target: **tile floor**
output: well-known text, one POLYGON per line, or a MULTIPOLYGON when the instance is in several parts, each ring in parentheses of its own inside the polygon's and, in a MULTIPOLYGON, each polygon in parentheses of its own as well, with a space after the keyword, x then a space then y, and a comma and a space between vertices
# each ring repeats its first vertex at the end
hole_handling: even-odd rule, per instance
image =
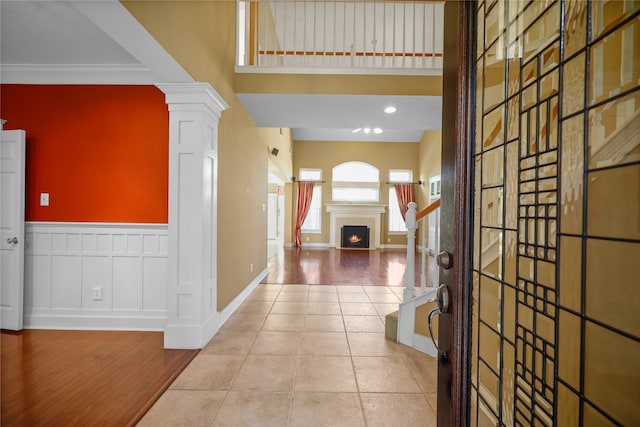
POLYGON ((258 287, 225 323, 217 334, 159 399, 138 425, 143 426, 355 426, 435 426, 437 364, 434 358, 384 338, 384 314, 396 310, 402 294, 402 287, 369 286, 277 285, 262 284, 258 287))

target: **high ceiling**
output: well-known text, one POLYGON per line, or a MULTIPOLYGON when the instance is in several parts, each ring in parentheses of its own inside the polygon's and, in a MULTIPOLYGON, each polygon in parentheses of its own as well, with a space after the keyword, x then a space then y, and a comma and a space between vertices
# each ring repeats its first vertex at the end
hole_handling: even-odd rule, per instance
MULTIPOLYGON (((167 82, 189 82, 194 80, 144 29, 117 0, 88 1, 15 1, 1 0, 0 5, 0 70, 2 83, 35 84, 151 84, 167 82)), ((441 98, 424 96, 238 94, 241 100, 259 126, 292 128, 294 139, 303 140, 379 141, 418 142, 426 129, 439 129, 441 125, 441 98), (382 134, 368 133, 353 130, 377 127, 384 129, 382 134), (388 105, 397 106, 397 112, 390 115, 382 111, 388 105)))

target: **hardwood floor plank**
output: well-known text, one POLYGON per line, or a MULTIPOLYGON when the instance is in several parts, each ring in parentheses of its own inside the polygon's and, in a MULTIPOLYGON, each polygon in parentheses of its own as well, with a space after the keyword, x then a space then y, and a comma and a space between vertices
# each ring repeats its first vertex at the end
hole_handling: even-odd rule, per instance
MULTIPOLYGON (((268 274, 262 283, 285 284, 320 284, 343 285, 405 286, 406 258, 406 250, 402 249, 367 250, 343 250, 331 248, 284 248, 268 261, 268 274)), ((437 267, 433 257, 427 257, 427 286, 432 286, 437 277, 437 267)), ((417 261, 416 266, 416 280, 420 281, 420 267, 417 261)), ((420 259, 420 253, 416 253, 416 261, 420 259)))
POLYGON ((64 425, 87 426, 91 425, 110 426, 134 425, 195 356, 198 351, 186 350, 164 350, 163 345, 163 333, 157 332, 24 330, 20 332, 1 331, 0 422, 3 426, 64 425))

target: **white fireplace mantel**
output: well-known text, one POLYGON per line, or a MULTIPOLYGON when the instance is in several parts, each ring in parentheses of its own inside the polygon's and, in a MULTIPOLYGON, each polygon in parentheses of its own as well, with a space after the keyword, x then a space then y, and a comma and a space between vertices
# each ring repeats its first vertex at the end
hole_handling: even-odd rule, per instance
POLYGON ((342 226, 347 225, 364 225, 370 227, 370 249, 380 248, 381 214, 385 212, 386 205, 380 204, 333 203, 335 204, 326 204, 326 211, 330 213, 330 243, 331 247, 340 248, 340 231, 342 226))

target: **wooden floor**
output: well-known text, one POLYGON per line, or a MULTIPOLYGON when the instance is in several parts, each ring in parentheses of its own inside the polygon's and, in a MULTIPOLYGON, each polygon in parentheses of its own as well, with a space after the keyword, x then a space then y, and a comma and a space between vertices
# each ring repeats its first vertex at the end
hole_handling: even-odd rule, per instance
POLYGON ((183 350, 163 350, 163 333, 158 332, 86 331, 25 330, 18 332, 1 331, 1 409, 0 426, 123 426, 134 425, 196 355, 199 351, 183 350))
MULTIPOLYGON (((344 250, 329 248, 308 249, 302 248, 284 248, 268 261, 268 275, 261 283, 284 284, 310 284, 398 286, 405 286, 406 256, 406 249, 364 250, 344 250)), ((437 277, 437 267, 433 257, 427 257, 427 266, 426 270, 427 286, 433 286, 431 279, 437 277)), ((415 277, 418 284, 420 279, 420 255, 416 252, 416 266, 415 277)))
MULTIPOLYGON (((149 408, 196 355, 198 351, 178 350, 163 350, 163 333, 156 332, 24 330, 18 333, 1 331, 1 353, 0 426, 68 426, 120 426, 135 425, 149 408)), ((262 283, 403 286, 405 278, 406 250, 351 250, 286 248, 268 261, 268 274, 262 283)), ((433 260, 429 258, 429 271, 435 268, 433 260)), ((434 273, 427 277, 438 277, 434 273)), ((416 278, 421 277, 417 270, 416 278)))

